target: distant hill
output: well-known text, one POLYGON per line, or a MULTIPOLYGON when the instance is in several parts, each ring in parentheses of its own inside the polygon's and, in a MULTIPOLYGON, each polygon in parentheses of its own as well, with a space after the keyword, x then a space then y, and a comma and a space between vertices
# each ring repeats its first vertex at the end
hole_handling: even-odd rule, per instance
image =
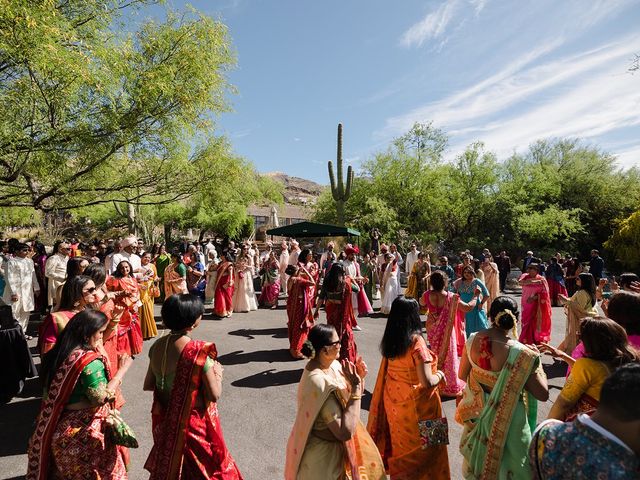
POLYGON ((306 205, 314 202, 326 187, 315 182, 301 178, 287 175, 281 172, 272 172, 263 174, 279 182, 284 185, 284 190, 283 194, 285 203, 294 205, 299 204, 306 205))

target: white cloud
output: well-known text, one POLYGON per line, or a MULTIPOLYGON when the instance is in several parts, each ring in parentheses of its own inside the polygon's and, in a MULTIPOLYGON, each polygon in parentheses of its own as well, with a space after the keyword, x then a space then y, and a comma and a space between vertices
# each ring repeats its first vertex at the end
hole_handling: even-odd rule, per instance
POLYGON ((622 151, 615 153, 616 161, 619 166, 623 168, 640 167, 640 144, 635 148, 631 149, 622 151))
MULTIPOLYGON (((510 154, 515 148, 525 148, 535 140, 551 137, 569 137, 594 138, 621 129, 640 125, 640 90, 637 78, 624 72, 630 57, 640 49, 640 36, 633 35, 589 51, 531 66, 532 62, 555 48, 552 43, 543 46, 524 57, 506 66, 503 70, 479 83, 454 93, 443 99, 417 108, 406 114, 388 119, 385 127, 377 136, 387 138, 400 135, 408 130, 415 121, 424 122, 432 120, 451 135, 453 153, 458 152, 475 139, 484 141, 487 147, 500 155, 510 154)), ((630 160, 640 144, 640 139, 622 155, 621 162, 630 160)))
POLYGON ((449 24, 453 18, 454 12, 459 7, 459 0, 449 0, 440 5, 436 10, 428 14, 419 22, 410 27, 402 36, 401 44, 407 47, 410 47, 415 45, 420 46, 427 40, 442 38, 449 24))
POLYGON ((484 9, 488 1, 489 0, 469 0, 471 5, 473 6, 476 14, 477 15, 484 9))

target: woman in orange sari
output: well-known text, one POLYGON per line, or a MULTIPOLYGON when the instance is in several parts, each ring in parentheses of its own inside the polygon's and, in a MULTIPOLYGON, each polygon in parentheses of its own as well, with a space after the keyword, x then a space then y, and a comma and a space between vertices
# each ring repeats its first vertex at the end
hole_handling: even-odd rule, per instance
POLYGON ((87 306, 96 302, 96 286, 91 278, 83 275, 79 275, 66 282, 62 290, 60 302, 57 306, 57 310, 46 316, 40 330, 38 342, 41 354, 44 354, 52 349, 55 345, 58 338, 71 318, 78 313, 84 310, 87 306))
POLYGON ((183 294, 188 293, 187 285, 186 281, 187 269, 184 263, 183 257, 178 250, 174 250, 171 254, 171 263, 164 269, 164 299, 174 294, 183 294))
POLYGON ((189 294, 167 297, 162 308, 162 316, 165 326, 171 329, 171 333, 155 342, 149 351, 150 363, 144 383, 144 390, 155 392, 152 413, 152 428, 154 444, 144 468, 151 473, 151 480, 206 480, 210 479, 227 480, 243 480, 241 475, 225 444, 218 413, 217 403, 221 395, 223 367, 216 361, 217 353, 215 344, 191 339, 190 335, 200 322, 205 309, 199 297, 189 294))
POLYGON ((118 324, 117 341, 117 349, 119 353, 125 353, 132 356, 137 355, 142 352, 143 344, 142 334, 138 318, 139 290, 137 281, 133 276, 131 264, 126 260, 121 260, 118 264, 113 276, 109 277, 106 283, 108 291, 117 293, 114 301, 115 305, 124 310, 118 324))
POLYGON ((123 357, 116 373, 112 377, 109 364, 99 352, 103 333, 109 322, 103 313, 88 309, 74 316, 67 325, 54 348, 43 357, 41 374, 46 388, 46 392, 33 434, 29 443, 27 480, 64 479, 126 479, 126 449, 118 446, 105 433, 107 417, 110 413, 115 396, 114 390, 121 382, 132 361, 130 357, 123 357))
POLYGON ((313 311, 313 289, 315 282, 309 272, 303 266, 290 265, 285 269, 285 274, 289 276, 287 281, 288 287, 288 295, 286 308, 288 320, 288 334, 290 345, 290 352, 293 357, 299 359, 303 358, 301 351, 311 328, 314 324, 313 311))
POLYGON ((443 413, 438 387, 445 378, 445 373, 437 369, 437 356, 429 350, 421 333, 422 328, 417 301, 400 296, 393 301, 380 347, 383 357, 373 394, 367 428, 379 449, 388 472, 392 480, 405 480, 450 479, 450 473, 447 449, 448 439, 448 425, 443 413))
POLYGON ((140 299, 141 305, 139 310, 140 316, 140 325, 143 338, 145 340, 155 337, 158 333, 155 321, 154 312, 154 307, 155 291, 157 278, 156 267, 151 261, 151 252, 145 252, 141 259, 141 267, 138 276, 138 282, 140 294, 140 299))
POLYGON ((341 358, 345 359, 351 362, 355 362, 357 358, 357 348, 352 329, 355 324, 355 318, 352 303, 353 298, 352 293, 359 293, 359 286, 350 278, 345 276, 345 272, 342 264, 336 263, 331 268, 324 282, 318 299, 318 303, 314 315, 314 319, 317 319, 319 315, 319 309, 324 303, 327 317, 327 323, 335 328, 341 340, 341 358))
POLYGON ((226 253, 223 257, 222 261, 218 266, 217 271, 216 282, 214 292, 214 306, 213 313, 219 317, 230 317, 233 312, 234 274, 234 266, 230 254, 226 253))

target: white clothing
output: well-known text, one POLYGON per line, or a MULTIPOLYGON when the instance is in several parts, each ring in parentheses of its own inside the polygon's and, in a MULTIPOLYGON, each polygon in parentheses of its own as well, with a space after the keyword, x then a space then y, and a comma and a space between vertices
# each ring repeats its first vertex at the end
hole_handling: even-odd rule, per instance
POLYGON ((400 253, 396 251, 395 253, 391 252, 395 257, 396 258, 398 267, 402 266, 404 262, 402 257, 400 253))
POLYGON ((124 260, 128 261, 131 265, 132 269, 131 273, 135 276, 137 270, 141 268, 141 261, 140 257, 136 254, 132 253, 130 254, 124 250, 113 255, 110 274, 113 274, 116 270, 119 263, 124 260))
POLYGON ((35 303, 34 292, 39 292, 40 290, 36 275, 33 261, 28 258, 22 258, 15 256, 4 263, 3 267, 6 283, 3 298, 4 303, 11 306, 13 316, 20 324, 25 333, 31 310, 35 310, 35 303), (18 299, 14 301, 11 300, 12 295, 17 295, 18 299))
POLYGON ((217 252, 214 244, 210 241, 206 244, 205 245, 204 249, 206 264, 204 265, 208 265, 211 261, 215 261, 217 264, 217 252))
POLYGON ((48 258, 45 265, 45 276, 48 280, 48 305, 50 306, 54 305, 56 295, 58 288, 66 281, 66 270, 69 257, 60 253, 56 253, 48 258))
POLYGON ((407 274, 410 274, 415 263, 418 259, 419 251, 414 252, 410 251, 407 253, 405 265, 407 274))
POLYGON ((296 265, 297 267, 299 255, 301 251, 300 249, 295 249, 293 250, 292 250, 289 256, 288 263, 290 265, 296 265))
POLYGON ((623 447, 630 452, 633 453, 632 449, 618 437, 597 423, 589 416, 585 414, 580 414, 578 417, 578 421, 591 428, 595 430, 606 438, 611 440, 619 445, 623 447))
POLYGON ((279 260, 279 266, 281 282, 281 293, 285 295, 287 294, 287 283, 288 277, 285 273, 286 268, 287 268, 290 255, 287 249, 283 249, 280 255, 279 260))
POLYGON ((399 267, 393 270, 393 263, 389 262, 383 277, 384 290, 382 293, 382 305, 381 310, 383 314, 389 314, 393 302, 401 293, 400 284, 398 278, 399 267))
POLYGON ((253 266, 250 264, 245 264, 244 268, 240 271, 241 263, 236 263, 235 274, 235 287, 233 297, 233 312, 247 312, 258 309, 253 283, 253 266), (240 272, 243 272, 243 278, 240 278, 240 272))

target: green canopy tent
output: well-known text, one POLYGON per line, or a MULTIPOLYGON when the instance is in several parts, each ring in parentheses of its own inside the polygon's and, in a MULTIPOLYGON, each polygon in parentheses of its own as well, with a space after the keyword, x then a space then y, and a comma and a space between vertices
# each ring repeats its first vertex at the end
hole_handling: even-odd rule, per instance
POLYGON ((297 238, 302 237, 334 237, 338 236, 349 237, 354 236, 359 237, 361 233, 354 229, 346 227, 305 221, 289 225, 271 229, 266 231, 266 235, 297 238))

